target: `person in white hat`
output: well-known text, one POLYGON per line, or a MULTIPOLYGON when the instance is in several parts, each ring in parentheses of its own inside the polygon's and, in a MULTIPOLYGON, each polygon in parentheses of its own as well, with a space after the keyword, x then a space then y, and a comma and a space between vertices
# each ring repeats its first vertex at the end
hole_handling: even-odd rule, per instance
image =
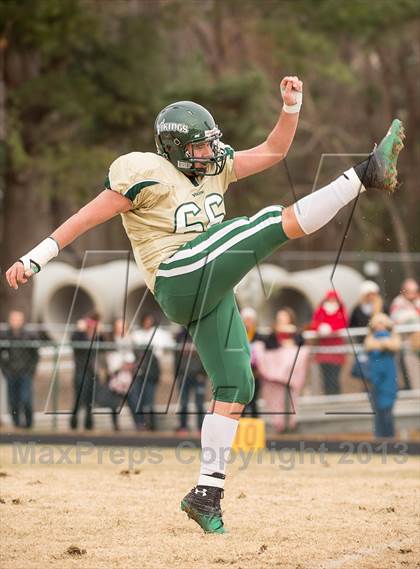
POLYGON ((359 302, 353 310, 350 319, 350 327, 366 327, 373 316, 378 313, 382 312, 383 308, 383 301, 378 284, 370 280, 365 280, 360 287, 360 298, 359 302))
MULTIPOLYGON (((365 280, 360 287, 360 298, 359 302, 354 308, 350 318, 350 328, 367 327, 372 317, 383 311, 383 300, 381 296, 380 289, 377 283, 370 280, 365 280)), ((360 351, 354 361, 351 372, 352 376, 358 379, 368 379, 369 371, 367 354, 360 351)), ((363 343, 365 339, 364 334, 359 336, 352 336, 353 344, 359 344, 363 343)))

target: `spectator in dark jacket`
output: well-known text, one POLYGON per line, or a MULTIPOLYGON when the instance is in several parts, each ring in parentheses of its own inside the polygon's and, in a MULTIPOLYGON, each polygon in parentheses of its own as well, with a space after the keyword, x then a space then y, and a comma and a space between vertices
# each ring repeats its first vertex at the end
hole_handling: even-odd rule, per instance
MULTIPOLYGON (((161 373, 159 359, 168 339, 164 331, 159 329, 159 325, 154 315, 150 313, 144 313, 141 318, 141 327, 133 333, 134 349, 136 365, 140 367, 129 393, 129 397, 128 401, 131 409, 135 404, 136 424, 136 428, 140 430, 144 429, 152 431, 156 429, 156 417, 154 409, 156 391, 160 378, 161 373)), ((172 337, 170 337, 170 342, 173 342, 172 337)))
POLYGON ((255 418, 259 416, 258 406, 257 403, 260 396, 260 381, 259 372, 256 364, 254 351, 255 343, 259 341, 264 341, 266 338, 257 331, 257 327, 258 319, 256 310, 251 307, 244 307, 241 311, 241 316, 245 326, 250 347, 251 353, 251 366, 255 381, 255 387, 253 399, 246 407, 244 411, 244 416, 251 416, 255 418))
POLYGON ((367 327, 369 322, 374 315, 383 311, 383 300, 381 296, 379 286, 373 281, 367 280, 362 283, 360 287, 360 299, 358 304, 354 308, 351 314, 350 321, 350 327, 367 327))
POLYGON ((8 328, 2 335, 1 339, 5 341, 6 345, 0 349, 0 365, 7 383, 9 408, 13 424, 17 427, 31 428, 33 421, 32 388, 33 378, 39 358, 38 353, 38 347, 34 343, 37 339, 25 329, 25 317, 22 311, 13 310, 9 313, 8 328), (25 417, 22 423, 22 412, 25 417))
POLYGON ((199 356, 193 344, 190 335, 183 327, 176 335, 175 364, 176 379, 180 390, 180 400, 181 404, 180 413, 180 422, 176 431, 179 433, 188 432, 188 403, 191 394, 194 396, 197 431, 200 432, 204 416, 204 404, 206 388, 206 375, 199 356))
POLYGON ((74 362, 74 403, 73 410, 70 422, 70 427, 75 430, 78 425, 78 413, 83 407, 85 410, 84 428, 88 430, 93 429, 93 418, 92 413, 93 405, 94 385, 97 369, 97 342, 105 341, 99 331, 100 327, 100 316, 95 313, 85 318, 78 321, 76 329, 71 336, 71 341, 76 344, 73 346, 74 362))
MULTIPOLYGON (((354 308, 350 317, 350 328, 366 328, 369 322, 374 315, 384 311, 384 305, 379 286, 374 281, 366 280, 360 285, 360 295, 358 304, 354 308)), ((368 361, 368 357, 365 351, 358 349, 357 356, 354 361, 351 371, 352 376, 358 379, 366 380, 369 376, 368 361)), ((352 336, 353 345, 357 346, 364 343, 365 335, 352 336)))
POLYGON ((393 407, 397 397, 397 374, 395 356, 401 346, 400 338, 393 330, 392 320, 385 313, 379 313, 373 317, 369 325, 370 331, 365 341, 365 348, 369 354, 369 379, 373 386, 372 391, 375 415, 375 436, 380 437, 393 437, 395 433, 393 414, 393 407))

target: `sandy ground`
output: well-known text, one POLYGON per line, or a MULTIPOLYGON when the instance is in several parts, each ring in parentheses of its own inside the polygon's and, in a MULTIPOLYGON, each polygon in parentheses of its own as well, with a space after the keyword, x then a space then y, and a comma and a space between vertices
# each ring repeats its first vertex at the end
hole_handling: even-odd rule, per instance
POLYGON ((307 456, 293 455, 288 451, 283 454, 263 452, 244 469, 244 457, 238 457, 230 467, 223 506, 225 523, 231 532, 226 535, 206 535, 179 510, 179 501, 195 482, 198 469, 198 451, 149 449, 131 455, 139 464, 128 464, 130 449, 109 449, 79 457, 79 464, 56 464, 60 460, 77 459, 74 449, 64 456, 65 447, 42 447, 35 451, 35 464, 17 464, 11 446, 1 446, 0 451, 0 504, 1 538, 0 565, 2 569, 78 568, 82 569, 181 568, 213 568, 252 569, 270 567, 305 569, 420 567, 419 530, 420 515, 419 484, 420 464, 418 458, 388 456, 324 455, 307 456))

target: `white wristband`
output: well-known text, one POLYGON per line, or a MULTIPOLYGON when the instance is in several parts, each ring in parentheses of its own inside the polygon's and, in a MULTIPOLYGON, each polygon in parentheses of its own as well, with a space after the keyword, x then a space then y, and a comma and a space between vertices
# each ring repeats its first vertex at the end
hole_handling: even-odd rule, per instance
POLYGON ((49 237, 44 240, 28 253, 19 259, 23 264, 25 272, 31 270, 35 273, 39 272, 43 266, 44 266, 52 259, 58 255, 59 251, 59 247, 56 241, 51 237, 49 237))
POLYGON ((297 103, 294 105, 289 105, 283 104, 283 106, 282 108, 284 112, 291 114, 300 112, 301 106, 302 105, 297 103))
MULTIPOLYGON (((293 105, 288 105, 284 103, 283 106, 283 111, 290 114, 299 112, 302 106, 303 94, 301 91, 297 91, 293 89, 292 92, 295 94, 296 98, 296 103, 293 105)), ((282 87, 281 92, 282 96, 284 96, 285 91, 282 87)))

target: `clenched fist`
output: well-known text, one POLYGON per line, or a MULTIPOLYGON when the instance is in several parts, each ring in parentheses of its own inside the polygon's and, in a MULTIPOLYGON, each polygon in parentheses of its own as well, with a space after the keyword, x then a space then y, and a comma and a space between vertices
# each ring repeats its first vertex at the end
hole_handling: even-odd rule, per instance
POLYGON ((298 76, 286 76, 281 80, 280 87, 281 92, 284 104, 288 106, 292 106, 300 102, 302 97, 301 93, 303 92, 303 82, 299 80, 298 76))

